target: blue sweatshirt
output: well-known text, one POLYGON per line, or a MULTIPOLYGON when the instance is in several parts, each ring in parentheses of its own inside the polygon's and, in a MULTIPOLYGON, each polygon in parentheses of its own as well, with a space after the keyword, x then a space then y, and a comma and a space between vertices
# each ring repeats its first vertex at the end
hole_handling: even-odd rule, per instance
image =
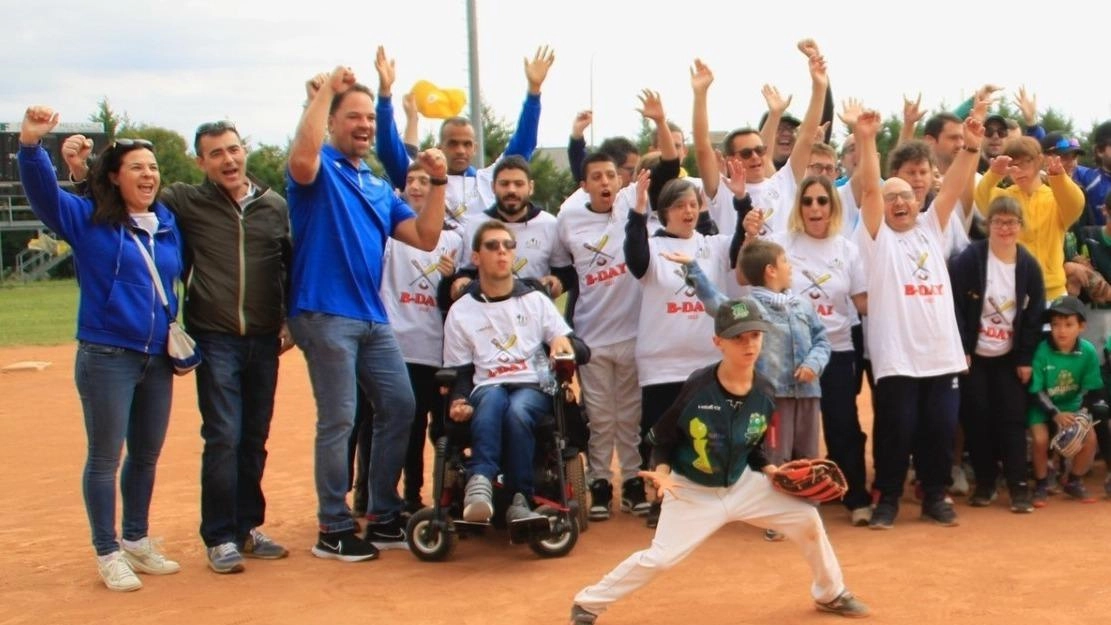
MULTIPOLYGON (((72 246, 80 291, 77 338, 84 341, 124 348, 150 354, 165 354, 169 317, 157 294, 145 260, 125 227, 117 224, 97 224, 92 221, 94 206, 92 199, 59 190, 54 168, 46 151, 40 146, 21 146, 18 155, 21 180, 33 211, 51 229, 72 246)), ((130 227, 153 254, 173 316, 177 315, 177 298, 172 284, 183 272, 181 237, 173 216, 163 204, 157 202, 151 207, 160 224, 153 238, 140 228, 130 227)))

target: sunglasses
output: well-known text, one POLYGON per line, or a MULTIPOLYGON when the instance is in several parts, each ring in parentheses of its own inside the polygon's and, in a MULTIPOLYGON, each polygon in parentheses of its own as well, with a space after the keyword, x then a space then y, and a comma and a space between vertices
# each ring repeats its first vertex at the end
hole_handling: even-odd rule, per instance
POLYGON ((1008 133, 1007 129, 1005 127, 993 126, 985 128, 985 136, 989 138, 994 137, 1005 138, 1008 133))
POLYGON ((504 249, 507 251, 513 251, 517 246, 517 242, 512 239, 488 239, 490 240, 483 241, 481 245, 483 249, 494 253, 500 249, 504 249))
POLYGON ((147 140, 141 139, 118 138, 112 143, 112 148, 114 151, 117 147, 130 148, 134 147, 145 148, 153 151, 153 143, 147 140))
POLYGON ((761 145, 754 148, 744 148, 736 151, 733 155, 738 156, 742 159, 750 159, 754 153, 762 158, 766 152, 766 147, 761 145))
POLYGON ((803 206, 810 207, 816 202, 818 205, 823 207, 829 205, 830 201, 829 197, 824 195, 815 197, 811 196, 804 196, 800 199, 803 206))
POLYGON ((887 203, 894 203, 896 200, 901 199, 907 202, 913 201, 915 197, 913 191, 900 191, 902 192, 888 193, 883 195, 883 200, 887 203))

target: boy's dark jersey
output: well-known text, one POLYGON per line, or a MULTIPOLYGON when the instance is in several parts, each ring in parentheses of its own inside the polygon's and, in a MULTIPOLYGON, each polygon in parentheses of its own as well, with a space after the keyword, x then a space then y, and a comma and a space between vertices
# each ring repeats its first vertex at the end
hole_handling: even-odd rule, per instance
POLYGON ((709 486, 728 487, 739 479, 746 466, 759 470, 768 464, 762 445, 768 427, 771 422, 775 407, 770 384, 756 374, 751 389, 747 396, 732 395, 722 386, 717 377, 720 362, 696 371, 689 376, 676 400, 664 413, 649 434, 649 442, 653 445, 652 464, 668 463, 673 471, 697 483, 709 486))

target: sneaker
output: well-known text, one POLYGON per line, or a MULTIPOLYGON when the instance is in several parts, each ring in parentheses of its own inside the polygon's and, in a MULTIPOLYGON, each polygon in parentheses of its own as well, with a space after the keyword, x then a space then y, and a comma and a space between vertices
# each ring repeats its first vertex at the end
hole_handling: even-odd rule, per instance
POLYGON ((645 488, 644 479, 637 477, 625 481, 622 486, 622 495, 621 510, 636 516, 643 516, 649 513, 650 509, 654 504, 650 504, 647 500, 645 494, 645 488))
POLYGON ((1044 478, 1037 480, 1032 497, 1032 504, 1034 508, 1041 508, 1048 505, 1048 480, 1044 478))
POLYGON ((422 499, 418 496, 414 498, 406 498, 404 505, 404 513, 405 513, 411 516, 425 507, 422 499))
POLYGON ((937 524, 944 527, 953 527, 958 525, 957 515, 952 504, 942 499, 937 499, 932 501, 923 503, 921 515, 921 519, 932 521, 937 524))
POLYGON ((180 565, 175 561, 167 559, 158 549, 157 545, 148 537, 144 537, 138 541, 134 542, 122 540, 122 556, 128 563, 133 571, 147 574, 158 575, 174 574, 180 571, 180 565))
POLYGON ((1048 494, 1053 495, 1060 494, 1062 490, 1061 486, 1064 476, 1059 474, 1054 466, 1050 464, 1047 471, 1047 475, 1046 479, 1047 483, 1047 490, 1048 494))
POLYGON ((379 554, 378 549, 373 545, 359 538, 354 529, 344 531, 318 534, 318 543, 311 550, 314 556, 324 559, 333 559, 348 562, 358 562, 377 558, 379 554))
POLYGON ((408 549, 405 530, 399 517, 395 517, 392 521, 384 522, 371 521, 366 525, 365 540, 380 550, 403 549, 408 549))
POLYGON ((964 470, 961 465, 955 465, 951 467, 951 475, 952 483, 948 488, 948 492, 953 495, 964 496, 968 495, 970 491, 970 486, 964 470))
POLYGON ((898 507, 894 503, 878 502, 872 512, 868 525, 869 528, 875 530, 888 530, 893 528, 898 512, 898 507))
POLYGON ((869 608, 849 591, 845 591, 833 600, 825 603, 815 601, 816 607, 819 611, 837 614, 843 616, 853 618, 860 618, 869 616, 870 612, 869 608))
POLYGON ((851 510, 851 524, 856 527, 864 527, 869 525, 872 515, 872 508, 869 506, 864 506, 851 510))
POLYGON ((132 569, 127 559, 123 557, 121 550, 104 556, 97 556, 97 564, 99 573, 107 588, 114 591, 126 592, 138 590, 142 587, 142 583, 132 569))
POLYGON ((586 610, 576 603, 571 607, 570 625, 594 625, 598 616, 586 610))
POLYGON ((649 510, 645 518, 646 520, 646 527, 650 529, 655 529, 658 525, 661 512, 661 502, 654 502, 649 505, 649 510))
POLYGON ((1065 494, 1074 499, 1078 500, 1082 503, 1093 503, 1097 500, 1089 495, 1081 479, 1077 477, 1070 476, 1069 480, 1065 484, 1063 488, 1065 494))
POLYGON ((251 530, 249 534, 245 540, 241 551, 243 556, 252 558, 273 560, 287 557, 289 553, 288 549, 277 543, 261 531, 256 528, 251 530))
POLYGON ((764 540, 768 542, 780 542, 785 539, 785 535, 772 529, 766 529, 764 532, 764 540))
POLYGON ((245 569, 244 564, 243 557, 233 542, 226 542, 215 546, 206 548, 206 552, 209 568, 215 572, 221 574, 229 574, 242 572, 245 569))
POLYGON ((518 492, 514 495, 512 500, 506 511, 506 520, 507 524, 512 524, 516 522, 529 521, 537 519, 546 519, 545 515, 533 511, 523 493, 518 492))
POLYGON ((463 520, 469 522, 488 523, 493 515, 493 486, 487 477, 476 474, 470 477, 465 488, 463 520))
POLYGON ((1034 511, 1034 505, 1029 490, 1026 484, 1022 483, 1010 489, 1011 511, 1015 513, 1029 513, 1034 511))
POLYGON ((995 501, 997 494, 994 484, 983 487, 978 484, 968 501, 969 505, 973 507, 988 507, 995 501))
POLYGON ((604 479, 596 479, 590 483, 591 503, 589 510, 589 520, 594 521, 601 521, 609 519, 611 515, 612 487, 609 481, 604 479))

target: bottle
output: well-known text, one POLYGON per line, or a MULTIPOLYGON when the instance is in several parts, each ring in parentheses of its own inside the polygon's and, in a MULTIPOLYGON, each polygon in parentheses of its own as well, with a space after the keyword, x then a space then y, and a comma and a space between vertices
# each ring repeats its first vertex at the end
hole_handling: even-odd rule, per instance
POLYGON ((534 353, 531 358, 531 364, 537 375, 540 388, 544 393, 554 396, 558 388, 555 378, 552 371, 548 354, 544 348, 540 347, 534 353))

